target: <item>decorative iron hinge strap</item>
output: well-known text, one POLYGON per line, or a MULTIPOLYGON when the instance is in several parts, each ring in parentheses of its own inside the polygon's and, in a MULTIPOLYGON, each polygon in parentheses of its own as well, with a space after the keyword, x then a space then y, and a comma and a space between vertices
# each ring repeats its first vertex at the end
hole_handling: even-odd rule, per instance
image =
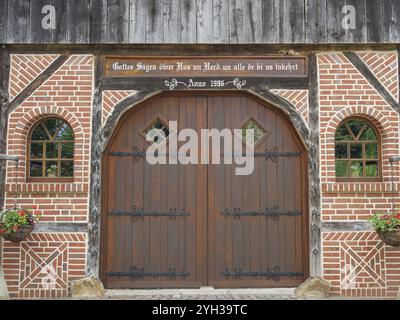
POLYGON ((275 281, 279 281, 281 277, 302 277, 304 273, 300 272, 296 272, 290 271, 281 272, 279 267, 277 266, 276 266, 272 268, 267 268, 266 270, 262 271, 242 271, 241 268, 236 268, 232 271, 227 270, 226 268, 224 272, 221 274, 227 278, 230 277, 236 278, 247 277, 266 277, 271 279, 275 281))
POLYGON ((138 208, 134 207, 129 211, 123 211, 113 210, 109 213, 110 215, 119 216, 129 216, 133 217, 142 218, 146 216, 155 216, 159 217, 166 216, 172 217, 181 216, 188 216, 191 214, 190 213, 184 210, 170 209, 167 211, 144 211, 144 209, 142 208, 138 208))
POLYGON ((284 211, 279 209, 279 206, 275 206, 271 208, 266 208, 265 210, 259 211, 246 210, 242 210, 239 208, 234 208, 233 210, 225 209, 222 213, 223 215, 230 216, 273 216, 271 217, 284 215, 289 216, 297 216, 301 215, 301 211, 295 209, 295 210, 284 211))
POLYGON ((270 151, 267 151, 263 152, 255 152, 254 155, 256 157, 265 157, 266 159, 284 157, 297 157, 301 156, 301 152, 280 152, 270 151))
POLYGON ((172 278, 181 277, 185 277, 189 276, 189 272, 184 271, 186 270, 176 272, 178 271, 174 268, 169 269, 169 271, 159 272, 147 272, 142 268, 140 268, 133 266, 129 268, 129 271, 112 271, 106 272, 106 275, 112 277, 128 277, 135 278, 135 280, 141 279, 145 277, 165 277, 172 278))
POLYGON ((254 157, 262 157, 266 159, 264 160, 270 160, 275 163, 278 161, 278 158, 285 157, 291 158, 294 157, 299 157, 301 156, 301 152, 296 151, 290 152, 279 152, 278 146, 277 148, 276 146, 267 151, 267 149, 263 152, 254 152, 254 157))
POLYGON ((146 152, 143 150, 135 146, 134 145, 131 152, 114 151, 110 151, 109 154, 110 156, 121 157, 130 157, 135 161, 142 159, 146 157, 146 152))

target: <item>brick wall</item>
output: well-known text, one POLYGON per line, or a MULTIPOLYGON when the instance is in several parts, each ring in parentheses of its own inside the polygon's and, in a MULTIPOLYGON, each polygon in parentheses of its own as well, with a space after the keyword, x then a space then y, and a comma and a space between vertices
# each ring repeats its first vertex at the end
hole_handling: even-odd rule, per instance
MULTIPOLYGON (((7 150, 9 154, 18 155, 21 159, 17 173, 12 162, 7 167, 6 195, 5 200, 6 206, 12 207, 14 203, 15 189, 14 183, 17 176, 18 204, 40 215, 40 222, 88 222, 88 195, 90 168, 91 111, 93 79, 93 57, 89 55, 73 55, 31 95, 12 112, 9 117, 8 140, 7 150), (74 165, 74 181, 69 183, 50 183, 26 182, 26 143, 28 134, 34 123, 49 115, 61 117, 71 125, 75 136, 74 165)), ((8 287, 12 297, 66 296, 70 281, 85 276, 85 267, 86 235, 77 233, 34 233, 22 244, 3 243, 3 266, 8 287), (35 269, 38 265, 50 267, 49 272, 45 272, 35 269), (47 279, 55 280, 54 286, 40 283, 47 279)), ((32 82, 49 64, 55 56, 12 55, 12 61, 10 91, 16 93, 30 83, 18 81, 22 76, 32 82), (20 74, 24 69, 24 75, 20 74), (30 67, 26 68, 28 62, 30 67), (46 66, 43 61, 47 61, 46 66)))
MULTIPOLYGON (((320 106, 322 210, 322 221, 342 221, 365 220, 373 213, 390 211, 393 203, 399 208, 399 166, 395 165, 393 169, 394 180, 394 193, 392 192, 390 156, 399 154, 399 116, 342 53, 323 53, 318 55, 320 106), (382 182, 336 182, 335 173, 334 136, 336 128, 343 119, 356 115, 367 117, 378 128, 381 139, 382 171, 382 182)), ((400 272, 395 269, 400 257, 400 250, 384 245, 377 237, 376 232, 349 232, 323 232, 323 276, 332 283, 332 294, 351 296, 397 296, 400 284, 400 272)), ((373 53, 360 51, 359 56, 394 97, 398 99, 397 58, 396 52, 373 53)))

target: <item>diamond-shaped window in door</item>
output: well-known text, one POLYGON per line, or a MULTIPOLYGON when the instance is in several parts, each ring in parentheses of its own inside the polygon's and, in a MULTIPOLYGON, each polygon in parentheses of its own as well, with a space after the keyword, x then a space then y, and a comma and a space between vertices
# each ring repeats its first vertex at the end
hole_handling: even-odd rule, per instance
POLYGON ((159 117, 156 117, 150 124, 146 126, 144 130, 142 130, 142 133, 145 140, 147 135, 148 135, 152 138, 152 142, 155 143, 160 144, 169 136, 170 132, 166 122, 159 117), (166 136, 163 139, 162 135, 166 136))
POLYGON ((253 139, 254 145, 255 145, 262 141, 262 139, 263 139, 270 134, 261 124, 252 117, 249 118, 249 119, 245 121, 241 127, 242 133, 242 137, 244 144, 246 141, 246 136, 247 130, 252 129, 254 130, 254 134, 253 139))

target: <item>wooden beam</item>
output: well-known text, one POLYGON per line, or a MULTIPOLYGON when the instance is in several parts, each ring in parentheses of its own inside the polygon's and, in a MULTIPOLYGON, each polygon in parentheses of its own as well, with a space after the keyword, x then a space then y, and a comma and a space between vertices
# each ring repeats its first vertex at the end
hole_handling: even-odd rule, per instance
POLYGON ((299 113, 291 103, 277 95, 264 88, 255 87, 257 88, 250 88, 249 92, 255 94, 267 102, 275 106, 285 113, 294 126, 298 133, 306 148, 308 148, 309 142, 309 130, 307 125, 299 113))
POLYGON ((94 61, 95 66, 94 87, 92 110, 91 149, 91 163, 90 182, 89 205, 88 230, 87 268, 87 276, 99 277, 99 254, 100 250, 101 206, 101 157, 102 153, 101 144, 101 130, 102 102, 101 79, 103 71, 103 64, 101 56, 95 56, 94 61))
POLYGON ((309 143, 309 157, 308 161, 309 185, 309 233, 310 275, 313 276, 321 276, 322 269, 321 242, 321 197, 320 174, 320 144, 319 109, 318 86, 318 81, 317 60, 315 54, 312 54, 309 58, 309 143))
POLYGON ((23 90, 9 103, 9 112, 13 111, 17 107, 41 86, 56 70, 61 67, 68 58, 68 55, 61 55, 49 65, 47 69, 44 71, 23 90))
POLYGON ((393 97, 381 83, 376 77, 373 73, 357 54, 353 52, 343 52, 346 57, 354 66, 365 78, 370 84, 382 97, 394 110, 400 113, 400 107, 396 100, 393 97))
POLYGON ((331 221, 329 222, 323 222, 321 226, 321 230, 324 232, 331 232, 350 231, 373 231, 374 229, 372 225, 367 221, 331 221))
MULTIPOLYGON (((8 91, 9 85, 10 63, 10 52, 9 47, 3 45, 0 49, 0 154, 6 154, 7 140, 7 131, 9 108, 9 96, 8 91)), ((6 174, 6 161, 0 161, 0 208, 4 207, 5 186, 6 174)))
POLYGON ((45 222, 43 223, 39 222, 35 228, 35 232, 51 233, 56 232, 54 233, 67 232, 79 232, 86 233, 88 228, 88 227, 87 223, 65 222, 45 222))
POLYGON ((146 91, 140 91, 122 100, 115 105, 113 110, 107 119, 107 120, 103 127, 102 134, 101 148, 103 149, 107 143, 119 119, 124 112, 141 102, 161 92, 160 90, 148 90, 146 91))
MULTIPOLYGON (((169 88, 164 83, 166 79, 154 78, 135 78, 119 77, 117 78, 104 78, 102 84, 102 90, 136 90, 155 91, 169 88)), ((246 84, 243 88, 248 88, 261 87, 268 90, 277 89, 304 90, 308 88, 308 82, 307 78, 240 78, 240 80, 246 80, 246 84)), ((217 89, 214 87, 210 87, 210 78, 195 78, 196 81, 203 81, 207 82, 207 86, 200 89, 217 89)), ((190 78, 185 77, 183 78, 176 78, 179 82, 189 83, 190 78)), ((229 78, 219 77, 214 79, 223 80, 226 82, 233 81, 232 77, 229 78)), ((232 89, 236 88, 232 85, 223 89, 232 89)), ((179 89, 189 89, 183 86, 180 86, 179 89)), ((192 87, 191 89, 196 89, 192 87)))

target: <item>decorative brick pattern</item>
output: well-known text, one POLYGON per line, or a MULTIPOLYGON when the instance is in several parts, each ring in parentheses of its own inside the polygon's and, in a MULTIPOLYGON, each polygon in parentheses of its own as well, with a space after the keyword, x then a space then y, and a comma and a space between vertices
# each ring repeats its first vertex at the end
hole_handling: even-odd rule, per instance
POLYGON ((48 66, 60 55, 33 55, 13 54, 11 57, 10 79, 9 94, 10 101, 12 100, 20 93, 36 78, 44 71, 48 68, 48 66))
POLYGON ((3 268, 8 289, 12 298, 32 298, 55 297, 62 297, 68 295, 71 281, 81 278, 85 276, 86 258, 86 234, 82 233, 32 233, 27 240, 19 244, 14 244, 10 242, 4 242, 3 255, 3 268))
POLYGON ((103 107, 102 108, 102 124, 105 124, 108 117, 117 103, 118 103, 129 96, 137 92, 138 91, 132 90, 105 90, 102 94, 103 107))
POLYGON ((87 221, 88 199, 88 190, 90 170, 91 114, 93 76, 93 57, 89 55, 71 55, 66 62, 29 97, 10 114, 8 137, 8 154, 18 155, 20 159, 18 172, 16 172, 13 163, 8 163, 7 169, 6 198, 6 205, 11 206, 13 202, 15 188, 14 183, 18 175, 18 192, 22 193, 19 203, 29 209, 42 216, 42 221, 87 221), (75 137, 74 164, 74 183, 48 183, 26 182, 26 143, 29 132, 35 122, 50 115, 61 117, 69 123, 74 131, 75 137))
POLYGON ((309 109, 308 94, 308 90, 270 90, 274 93, 283 98, 295 106, 296 110, 300 113, 306 122, 307 124, 308 122, 308 113, 309 109))
POLYGON ((396 297, 400 283, 400 269, 397 267, 400 260, 400 249, 384 245, 375 232, 334 232, 330 233, 323 233, 323 277, 331 283, 331 294, 345 296, 396 297))
POLYGON ((376 77, 389 92, 398 102, 398 65, 397 52, 392 51, 390 52, 375 52, 368 51, 364 52, 359 52, 358 55, 370 69, 376 77))

